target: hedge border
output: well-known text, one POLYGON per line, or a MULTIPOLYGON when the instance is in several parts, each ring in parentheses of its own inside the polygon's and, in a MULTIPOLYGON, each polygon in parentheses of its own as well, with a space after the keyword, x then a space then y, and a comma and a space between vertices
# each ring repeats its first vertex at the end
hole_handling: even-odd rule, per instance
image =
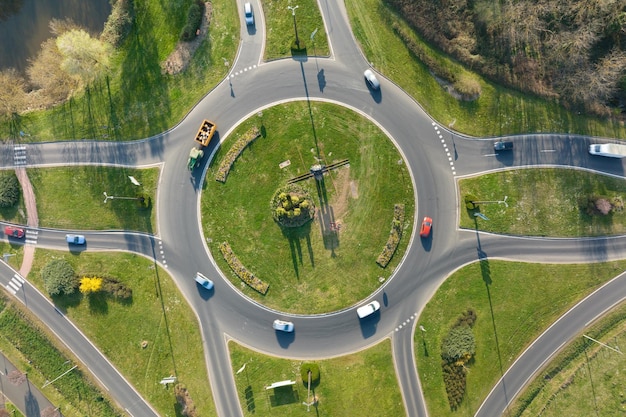
POLYGON ((386 267, 392 258, 396 251, 402 236, 403 223, 404 223, 405 208, 404 204, 394 204, 394 214, 388 240, 381 253, 375 262, 384 269, 386 267))
POLYGON ((245 283, 258 292, 264 295, 266 294, 269 288, 269 284, 264 282, 258 278, 245 267, 233 252, 228 242, 224 242, 219 245, 219 248, 225 260, 236 275, 245 283))
POLYGON ((260 130, 256 125, 242 135, 233 145, 228 151, 226 155, 220 164, 215 179, 220 182, 225 183, 230 170, 235 161, 247 146, 259 137, 261 136, 260 130))

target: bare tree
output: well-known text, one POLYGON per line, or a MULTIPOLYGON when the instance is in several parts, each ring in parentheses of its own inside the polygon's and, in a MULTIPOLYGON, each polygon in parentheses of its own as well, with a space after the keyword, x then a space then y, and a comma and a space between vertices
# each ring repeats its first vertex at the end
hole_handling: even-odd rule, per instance
POLYGON ((107 43, 103 42, 96 38, 92 38, 87 32, 81 29, 63 32, 56 40, 56 44, 62 57, 61 68, 69 75, 80 81, 83 86, 87 86, 104 74, 109 68, 109 62, 112 51, 111 46, 107 43))
POLYGON ((51 406, 48 406, 42 410, 40 414, 41 417, 60 417, 60 415, 59 411, 55 408, 51 406))
POLYGON ((0 115, 11 116, 18 113, 24 109, 26 101, 26 80, 14 69, 7 69, 9 70, 0 71, 0 115))
POLYGON ((61 63, 63 58, 58 49, 54 38, 46 40, 41 46, 41 48, 36 58, 32 59, 27 69, 27 73, 31 83, 40 90, 34 96, 40 99, 38 103, 33 103, 33 106, 41 106, 45 107, 58 102, 65 100, 70 96, 71 92, 77 88, 77 82, 66 74, 61 68, 61 63))

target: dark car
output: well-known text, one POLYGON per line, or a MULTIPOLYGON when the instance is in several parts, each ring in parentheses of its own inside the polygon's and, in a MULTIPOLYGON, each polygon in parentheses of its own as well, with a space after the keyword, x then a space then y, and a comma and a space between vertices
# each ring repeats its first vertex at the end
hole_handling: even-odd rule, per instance
POLYGON ((494 142, 494 150, 499 151, 503 151, 512 150, 513 148, 513 142, 509 141, 496 141, 498 142, 494 142))
POLYGON ((23 238, 25 233, 24 229, 12 226, 6 226, 4 230, 5 235, 9 237, 17 238, 19 239, 23 238))

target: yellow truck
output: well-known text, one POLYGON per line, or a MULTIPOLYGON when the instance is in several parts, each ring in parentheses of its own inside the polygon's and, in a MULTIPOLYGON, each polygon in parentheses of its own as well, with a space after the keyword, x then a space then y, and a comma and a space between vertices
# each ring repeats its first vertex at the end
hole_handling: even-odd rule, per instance
POLYGON ((205 119, 202 123, 194 140, 199 143, 204 147, 208 146, 209 143, 214 135, 216 128, 216 124, 212 122, 205 119))

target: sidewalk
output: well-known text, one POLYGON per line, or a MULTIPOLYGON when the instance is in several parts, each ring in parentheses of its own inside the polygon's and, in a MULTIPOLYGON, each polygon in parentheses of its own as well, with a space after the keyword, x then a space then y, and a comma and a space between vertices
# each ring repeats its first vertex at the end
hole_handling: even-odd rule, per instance
POLYGON ((8 377, 11 372, 16 370, 15 366, 0 352, 0 389, 6 398, 17 407, 24 416, 29 417, 56 417, 61 415, 59 411, 54 411, 55 407, 52 404, 37 387, 30 383, 27 376, 23 382, 19 384, 12 383, 8 377))

